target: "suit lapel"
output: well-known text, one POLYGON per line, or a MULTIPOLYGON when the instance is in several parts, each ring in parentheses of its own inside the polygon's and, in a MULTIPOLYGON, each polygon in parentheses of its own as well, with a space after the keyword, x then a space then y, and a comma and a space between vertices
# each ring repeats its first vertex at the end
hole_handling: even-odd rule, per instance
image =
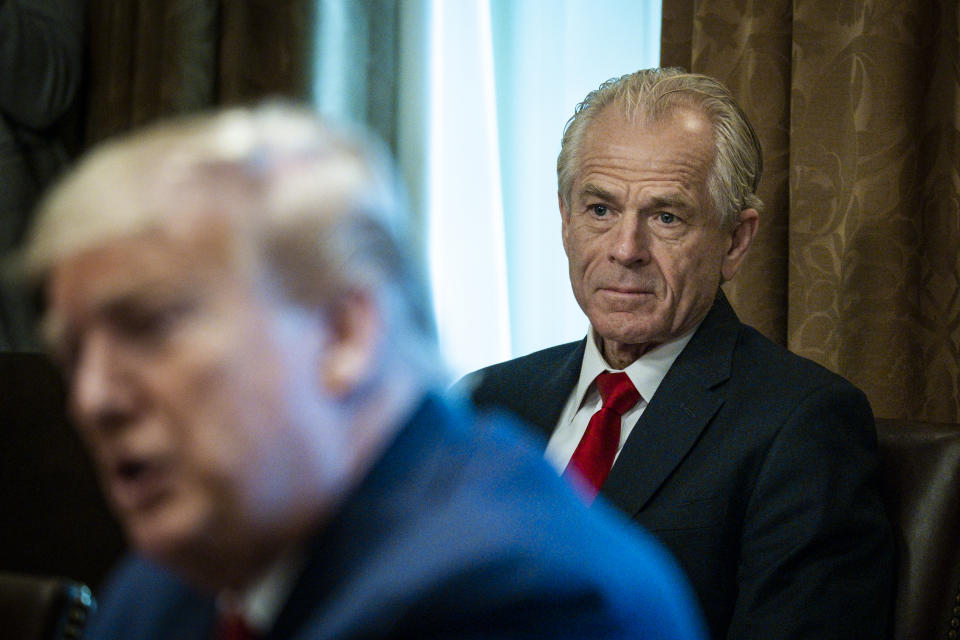
POLYGON ((548 439, 552 434, 570 394, 579 379, 586 341, 584 339, 578 342, 571 343, 551 354, 550 358, 541 363, 536 364, 537 375, 528 375, 527 386, 513 409, 522 418, 535 427, 548 439))
MULTIPOLYGON (((470 450, 462 444, 462 428, 472 419, 434 393, 429 393, 370 471, 308 545, 305 565, 268 637, 272 640, 343 638, 366 625, 364 614, 375 620, 382 612, 355 613, 357 602, 376 602, 376 590, 382 586, 381 578, 401 584, 407 576, 394 577, 387 566, 366 563, 367 558, 385 554, 383 547, 412 521, 423 517, 423 505, 435 499, 429 496, 437 491, 437 482, 465 465, 463 458, 470 450), (384 574, 374 573, 377 568, 384 574)), ((397 555, 395 569, 401 575, 405 558, 397 555)))
POLYGON ((712 390, 729 377, 732 354, 737 338, 740 323, 721 291, 712 308, 687 346, 674 363, 628 438, 602 489, 607 498, 632 517, 639 512, 685 457, 723 403, 723 398, 712 390))

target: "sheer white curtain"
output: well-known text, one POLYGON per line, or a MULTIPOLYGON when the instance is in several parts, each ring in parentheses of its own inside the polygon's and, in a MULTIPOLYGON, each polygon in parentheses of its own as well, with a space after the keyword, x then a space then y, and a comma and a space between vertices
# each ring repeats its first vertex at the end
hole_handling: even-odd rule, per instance
POLYGON ((570 291, 562 245, 556 195, 555 163, 562 129, 578 101, 603 80, 659 63, 660 0, 409 0, 400 4, 401 46, 398 119, 398 154, 415 206, 426 213, 429 265, 441 344, 454 377, 479 367, 585 335, 587 324, 570 291))

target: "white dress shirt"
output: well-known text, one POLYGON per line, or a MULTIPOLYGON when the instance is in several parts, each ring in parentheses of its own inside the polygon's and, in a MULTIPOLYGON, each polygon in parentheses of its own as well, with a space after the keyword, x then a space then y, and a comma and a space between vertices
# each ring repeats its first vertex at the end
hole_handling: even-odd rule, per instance
POLYGON ((651 349, 623 370, 614 369, 606 362, 597 345, 598 337, 591 326, 588 335, 579 380, 568 399, 548 443, 544 454, 547 461, 562 474, 582 437, 593 414, 602 407, 602 399, 593 382, 599 373, 625 371, 641 397, 635 406, 622 416, 620 439, 617 451, 618 456, 631 431, 675 360, 689 342, 697 327, 676 340, 659 345, 651 349))
POLYGON ((266 635, 272 627, 288 598, 303 565, 302 553, 294 552, 284 555, 270 566, 263 576, 242 593, 222 593, 216 603, 220 612, 232 611, 240 614, 252 631, 260 635, 266 635))

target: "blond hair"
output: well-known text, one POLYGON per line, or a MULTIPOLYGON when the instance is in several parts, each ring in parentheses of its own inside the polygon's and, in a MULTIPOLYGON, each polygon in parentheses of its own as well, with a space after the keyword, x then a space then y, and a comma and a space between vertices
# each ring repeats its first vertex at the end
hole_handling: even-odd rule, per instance
POLYGON ((359 132, 332 129, 307 109, 276 102, 251 109, 234 109, 170 120, 101 145, 80 162, 41 202, 21 263, 28 277, 40 279, 59 261, 112 240, 175 225, 198 214, 214 214, 228 219, 240 240, 266 268, 282 295, 304 306, 328 305, 354 287, 366 287, 388 296, 404 321, 418 338, 415 352, 432 353, 435 333, 429 299, 416 258, 407 252, 402 238, 407 212, 395 170, 376 142, 359 132))

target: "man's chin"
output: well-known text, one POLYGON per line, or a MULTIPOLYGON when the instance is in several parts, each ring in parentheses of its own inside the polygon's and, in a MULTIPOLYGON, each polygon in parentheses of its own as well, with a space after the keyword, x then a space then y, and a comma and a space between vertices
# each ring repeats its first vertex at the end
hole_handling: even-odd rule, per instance
POLYGON ((171 505, 165 508, 158 507, 147 513, 140 513, 126 516, 123 520, 129 541, 136 550, 152 561, 165 566, 176 566, 183 557, 195 553, 202 540, 198 520, 178 511, 171 505))
POLYGON ((651 345, 661 343, 668 339, 667 332, 661 324, 645 316, 638 317, 636 313, 609 313, 594 321, 591 317, 591 323, 596 333, 601 337, 604 342, 611 342, 621 345, 651 345))
POLYGON ((266 565, 263 557, 272 558, 276 555, 264 556, 262 541, 252 541, 249 536, 237 532, 236 527, 221 524, 213 525, 211 519, 193 518, 184 518, 182 514, 173 514, 167 519, 144 519, 128 523, 127 530, 130 542, 140 555, 157 565, 165 568, 199 589, 213 593, 228 587, 235 588, 266 565))

